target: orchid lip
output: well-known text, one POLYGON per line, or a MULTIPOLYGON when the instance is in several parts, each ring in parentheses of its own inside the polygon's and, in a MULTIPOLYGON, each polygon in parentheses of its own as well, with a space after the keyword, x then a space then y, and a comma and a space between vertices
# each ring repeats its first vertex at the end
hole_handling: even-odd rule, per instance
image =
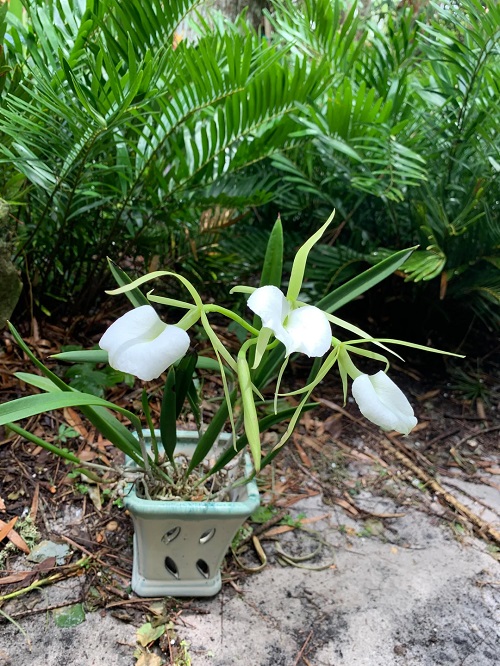
POLYGON ((325 313, 313 306, 308 305, 296 307, 286 297, 280 289, 271 285, 266 285, 255 290, 248 300, 248 307, 262 319, 262 327, 270 329, 276 338, 285 345, 287 356, 295 352, 304 353, 311 357, 323 356, 331 347, 331 328, 325 313))
POLYGON ((102 349, 108 350, 110 366, 117 370, 131 374, 145 381, 150 381, 157 378, 171 365, 184 356, 188 349, 190 342, 188 334, 182 329, 175 326, 170 326, 161 321, 153 307, 145 304, 128 312, 113 323, 104 334, 99 343, 102 349))

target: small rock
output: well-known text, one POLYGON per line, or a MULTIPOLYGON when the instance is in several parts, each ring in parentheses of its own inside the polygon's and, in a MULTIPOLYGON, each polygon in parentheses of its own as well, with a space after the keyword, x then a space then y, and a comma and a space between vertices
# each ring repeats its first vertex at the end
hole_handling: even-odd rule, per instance
POLYGON ((27 556, 28 561, 40 563, 51 557, 55 557, 58 565, 64 564, 66 556, 70 553, 70 549, 67 544, 55 543, 51 541, 44 540, 32 549, 30 555, 27 556))

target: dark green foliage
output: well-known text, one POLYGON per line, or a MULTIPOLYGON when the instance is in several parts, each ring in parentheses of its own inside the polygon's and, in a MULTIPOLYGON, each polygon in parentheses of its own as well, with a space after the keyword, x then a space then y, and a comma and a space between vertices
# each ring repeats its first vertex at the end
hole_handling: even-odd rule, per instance
POLYGON ((305 0, 298 6, 290 0, 276 0, 272 21, 280 38, 305 60, 313 62, 326 57, 331 67, 332 85, 311 104, 302 107, 296 117, 302 128, 295 133, 305 140, 300 146, 272 155, 272 162, 286 186, 277 194, 281 212, 315 228, 335 206, 341 245, 316 247, 311 257, 310 279, 325 290, 355 274, 361 261, 372 263, 375 254, 420 243, 421 251, 414 253, 403 269, 410 281, 436 280, 434 298, 456 299, 491 324, 499 324, 500 286, 500 225, 498 220, 500 193, 500 7, 494 0, 462 0, 456 3, 434 3, 416 12, 413 7, 379 10, 375 4, 361 15, 353 4, 348 13, 337 0, 305 0))
MULTIPOLYGON (((166 13, 160 0, 145 3, 138 0, 109 0, 88 5, 83 14, 77 0, 61 3, 32 0, 26 3, 27 19, 25 26, 12 19, 5 42, 10 68, 8 89, 0 109, 2 161, 15 176, 22 176, 19 193, 17 257, 29 274, 35 298, 50 304, 52 298, 83 298, 78 307, 93 302, 106 273, 105 257, 141 256, 146 265, 153 261, 172 267, 181 264, 185 274, 191 271, 200 279, 211 279, 216 271, 211 266, 219 230, 235 221, 239 210, 270 200, 273 182, 256 174, 256 163, 291 141, 289 137, 296 124, 291 115, 297 104, 316 97, 327 83, 321 65, 283 59, 281 52, 269 45, 241 21, 236 27, 222 21, 198 25, 198 41, 172 46, 176 28, 197 2, 174 0, 166 13), (21 67, 22 85, 14 86, 14 72, 21 67), (235 209, 218 218, 216 205, 235 209)), ((0 184, 8 189, 10 180, 0 184)))
POLYGON ((454 299, 493 325, 500 323, 500 225, 498 219, 500 202, 500 9, 496 0, 463 0, 416 7, 402 3, 345 4, 339 0, 274 0, 271 13, 272 39, 264 40, 240 20, 234 25, 220 16, 197 20, 197 42, 182 41, 173 49, 176 29, 197 4, 196 0, 173 0, 165 13, 163 1, 113 0, 89 3, 83 13, 77 0, 65 2, 25 0, 27 12, 24 25, 1 5, 0 95, 1 197, 8 201, 17 227, 17 261, 27 278, 35 301, 53 308, 58 299, 76 299, 78 309, 93 305, 107 278, 106 254, 128 270, 141 272, 160 266, 181 272, 219 292, 254 273, 262 258, 270 225, 280 211, 285 234, 285 259, 292 259, 297 240, 315 229, 336 209, 337 227, 311 255, 308 277, 318 295, 355 276, 367 264, 374 264, 393 250, 421 244, 404 267, 407 278, 423 293, 421 282, 430 282, 435 301, 454 299), (252 208, 265 205, 258 222, 251 218, 252 208))
POLYGON ((78 391, 91 394, 100 397, 104 397, 107 389, 120 383, 125 382, 131 387, 134 381, 133 378, 113 369, 109 365, 101 369, 96 368, 94 363, 78 363, 66 369, 64 375, 68 382, 69 386, 78 391))

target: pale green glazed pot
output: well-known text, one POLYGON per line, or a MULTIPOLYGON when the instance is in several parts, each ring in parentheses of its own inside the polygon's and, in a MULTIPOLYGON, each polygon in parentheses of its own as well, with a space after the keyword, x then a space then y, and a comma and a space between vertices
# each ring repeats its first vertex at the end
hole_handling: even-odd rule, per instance
MULTIPOLYGON (((259 506, 260 500, 256 481, 252 480, 232 491, 231 501, 178 501, 148 500, 137 497, 134 486, 129 486, 123 502, 131 515, 134 526, 134 549, 132 583, 132 590, 140 596, 202 597, 215 595, 222 587, 220 567, 233 538, 243 523, 259 506)), ((194 451, 198 437, 195 431, 178 431, 176 452, 188 455, 194 451)), ((219 439, 219 447, 229 444, 231 437, 230 433, 222 433, 219 439)), ((249 477, 253 470, 250 458, 245 456, 245 476, 249 477)), ((144 435, 148 445, 149 432, 145 430, 144 435)), ((156 431, 156 437, 160 443, 160 432, 156 431)))

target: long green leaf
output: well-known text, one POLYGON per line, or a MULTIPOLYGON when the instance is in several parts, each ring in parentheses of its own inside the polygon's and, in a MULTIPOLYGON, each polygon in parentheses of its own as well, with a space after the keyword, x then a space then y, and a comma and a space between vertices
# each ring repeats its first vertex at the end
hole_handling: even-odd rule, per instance
POLYGON ((127 410, 95 396, 77 391, 67 392, 59 391, 56 393, 46 393, 26 396, 0 405, 0 425, 4 425, 11 421, 15 421, 30 417, 44 412, 69 407, 74 407, 90 405, 105 407, 115 409, 128 417, 132 417, 135 421, 136 417, 127 410))
POLYGON ((177 373, 175 368, 171 367, 168 371, 164 388, 160 416, 160 430, 163 447, 168 458, 174 466, 174 453, 177 441, 176 434, 176 377, 177 373))
POLYGON ((266 249, 260 281, 260 286, 268 285, 272 285, 280 288, 282 280, 283 254, 283 226, 279 217, 274 225, 270 235, 266 249))
POLYGON ((16 372, 14 375, 16 377, 21 381, 47 392, 56 391, 62 390, 54 384, 54 382, 47 378, 33 373, 16 372))
MULTIPOLYGON (((193 455, 187 473, 191 473, 194 468, 203 461, 213 447, 223 429, 225 423, 229 415, 228 401, 224 399, 221 404, 218 410, 213 417, 208 427, 199 440, 193 455)), ((229 396, 231 405, 236 398, 237 393, 235 389, 229 396)))
POLYGON ((175 417, 178 418, 182 410, 188 394, 193 384, 193 374, 197 365, 198 358, 196 353, 193 351, 187 353, 179 362, 175 369, 175 417))
MULTIPOLYGON (((118 266, 108 257, 108 265, 119 287, 121 287, 130 284, 133 280, 118 266)), ((150 305, 150 303, 146 297, 138 287, 126 292, 126 295, 134 307, 138 307, 144 305, 150 305)))
POLYGON ((67 449, 60 448, 48 442, 13 423, 8 423, 7 426, 14 432, 41 447, 60 457, 64 458, 70 462, 81 465, 86 464, 80 460, 80 459, 67 449))
MULTIPOLYGON (((260 286, 271 285, 281 288, 282 277, 284 242, 283 237, 283 229, 280 217, 278 217, 270 234, 266 249, 260 280, 260 286)), ((249 349, 248 358, 249 366, 253 367, 257 348, 257 346, 253 346, 249 349)), ((253 324, 254 328, 260 328, 260 317, 253 315, 253 324)), ((260 365, 266 366, 268 353, 263 353, 260 365)))
MULTIPOLYGON (((143 466, 140 456, 140 447, 138 441, 129 430, 104 407, 99 406, 81 405, 81 411, 105 438, 112 442, 118 448, 133 459, 138 465, 143 466)), ((37 368, 62 391, 67 392, 73 392, 75 391, 56 375, 49 370, 33 353, 19 334, 16 328, 9 321, 9 328, 15 340, 37 368)), ((114 410, 116 408, 113 404, 109 403, 114 410)))
POLYGON ((329 313, 333 312, 365 292, 383 280, 390 275, 401 266, 416 248, 415 247, 399 251, 390 256, 339 287, 321 299, 315 306, 329 313))
POLYGON ((63 361, 77 363, 81 362, 94 363, 108 363, 108 352, 104 350, 96 349, 94 350, 80 350, 56 353, 50 357, 59 361, 63 361))

